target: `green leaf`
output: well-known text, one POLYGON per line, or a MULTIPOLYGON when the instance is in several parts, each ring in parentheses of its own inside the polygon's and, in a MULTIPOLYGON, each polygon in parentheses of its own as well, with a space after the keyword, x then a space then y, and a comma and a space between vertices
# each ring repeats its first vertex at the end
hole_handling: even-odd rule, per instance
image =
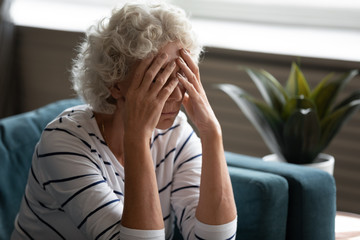
POLYGON ((286 121, 289 117, 291 115, 296 111, 300 109, 313 109, 314 112, 317 113, 317 111, 316 107, 314 103, 311 99, 307 98, 302 95, 300 96, 294 97, 288 100, 284 108, 281 116, 284 121, 286 121))
POLYGON ((281 135, 282 137, 282 122, 278 114, 272 108, 248 95, 246 92, 237 86, 230 84, 217 84, 216 87, 225 92, 238 106, 242 110, 244 114, 255 127, 271 151, 277 154, 281 154, 280 147, 278 147, 282 145, 281 135))
POLYGON ((308 84, 302 72, 295 62, 293 62, 291 68, 291 69, 288 80, 286 84, 286 88, 288 95, 293 97, 302 95, 306 97, 310 96, 310 89, 308 84))
POLYGON ((360 109, 360 99, 356 99, 339 108, 333 112, 328 116, 321 121, 321 130, 322 128, 321 138, 319 144, 319 151, 321 151, 326 148, 333 138, 338 132, 341 128, 346 122, 356 111, 360 109))
POLYGON ((360 90, 358 90, 352 93, 352 94, 342 101, 337 105, 336 105, 332 111, 333 111, 333 112, 342 107, 351 103, 352 101, 360 99, 360 90))
POLYGON ((256 85, 267 104, 273 108, 279 113, 281 113, 284 106, 288 97, 284 89, 278 81, 269 73, 263 70, 258 70, 247 68, 245 68, 246 71, 256 85))
POLYGON ((310 97, 315 103, 317 107, 320 119, 322 119, 328 114, 331 109, 331 107, 339 93, 346 84, 359 73, 356 69, 342 75, 334 80, 331 75, 326 76, 317 86, 312 92, 310 97))
POLYGON ((286 122, 284 126, 284 143, 283 154, 285 158, 288 162, 297 164, 302 163, 309 163, 313 161, 319 153, 316 150, 317 143, 319 142, 320 136, 320 123, 316 113, 312 109, 308 108, 309 109, 299 109, 293 112, 286 122))

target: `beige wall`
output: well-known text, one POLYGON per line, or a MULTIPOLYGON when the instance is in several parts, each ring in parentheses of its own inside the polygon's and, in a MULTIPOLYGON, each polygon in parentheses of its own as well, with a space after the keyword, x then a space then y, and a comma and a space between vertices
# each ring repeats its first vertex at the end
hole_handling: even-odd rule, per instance
POLYGON ((23 27, 18 27, 16 33, 17 44, 16 55, 16 74, 20 84, 19 95, 19 99, 22 111, 29 111, 50 102, 61 99, 74 97, 74 93, 71 89, 70 77, 71 61, 75 56, 74 50, 82 36, 80 33, 66 32, 23 27))
MULTIPOLYGON (((204 60, 200 63, 201 75, 210 101, 223 127, 225 149, 231 151, 261 157, 269 152, 259 135, 242 113, 229 98, 212 87, 212 83, 228 82, 237 84, 251 92, 258 93, 253 84, 246 75, 238 70, 239 65, 255 66, 264 68, 280 79, 287 79, 291 60, 297 60, 292 57, 214 49, 207 49, 204 60)), ((74 96, 69 79, 69 70, 71 66, 71 60, 75 55, 74 49, 83 35, 78 33, 19 27, 17 33, 16 73, 20 81, 19 96, 22 111, 28 111, 57 100, 74 96)), ((328 148, 326 152, 334 155, 336 159, 335 176, 337 187, 338 209, 360 213, 360 193, 358 186, 360 186, 360 150, 359 146, 360 140, 360 111, 352 118, 328 148)), ((312 85, 316 84, 325 74, 331 71, 344 71, 351 68, 359 68, 359 63, 345 62, 303 58, 301 62, 306 76, 310 79, 312 85)), ((347 88, 346 93, 355 88, 360 89, 360 77, 356 77, 347 88)))

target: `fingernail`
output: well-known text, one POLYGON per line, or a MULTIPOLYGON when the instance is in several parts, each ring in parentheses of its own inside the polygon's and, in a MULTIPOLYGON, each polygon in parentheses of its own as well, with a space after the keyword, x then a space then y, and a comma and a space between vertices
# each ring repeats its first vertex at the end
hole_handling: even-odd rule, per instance
POLYGON ((182 49, 182 50, 185 54, 189 54, 189 53, 186 49, 182 49))
POLYGON ((167 54, 165 53, 163 53, 159 56, 163 59, 166 59, 167 58, 167 54))
POLYGON ((181 63, 185 64, 185 61, 180 57, 178 58, 181 63))
POLYGON ((183 77, 178 71, 176 74, 178 78, 183 78, 183 77))
POLYGON ((171 66, 171 68, 174 68, 176 65, 175 61, 172 61, 171 66))

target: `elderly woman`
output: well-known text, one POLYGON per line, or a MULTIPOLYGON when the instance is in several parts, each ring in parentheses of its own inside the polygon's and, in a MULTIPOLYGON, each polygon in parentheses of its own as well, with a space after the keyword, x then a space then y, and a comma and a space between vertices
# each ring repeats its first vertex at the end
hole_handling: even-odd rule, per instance
POLYGON ((118 11, 114 11, 110 19, 90 29, 75 61, 72 72, 74 88, 87 104, 66 110, 46 127, 36 148, 23 201, 16 222, 12 239, 171 239, 173 235, 173 224, 175 220, 184 239, 234 239, 236 231, 236 211, 231 184, 224 156, 221 128, 210 106, 201 83, 197 62, 201 49, 192 31, 189 21, 182 10, 168 4, 127 4, 118 11), (185 114, 179 110, 182 104, 198 132, 198 138, 188 123, 185 114))

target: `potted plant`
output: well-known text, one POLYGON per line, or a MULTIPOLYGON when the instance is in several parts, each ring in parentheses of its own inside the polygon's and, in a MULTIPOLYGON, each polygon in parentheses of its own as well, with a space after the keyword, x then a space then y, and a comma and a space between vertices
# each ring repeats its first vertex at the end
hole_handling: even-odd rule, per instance
POLYGON ((245 115, 255 127, 262 137, 269 149, 280 158, 290 163, 301 164, 306 164, 313 163, 320 153, 328 146, 331 141, 351 115, 359 109, 360 105, 360 90, 355 91, 340 102, 336 102, 336 98, 346 84, 354 77, 358 74, 358 70, 353 70, 340 76, 328 75, 312 90, 297 63, 292 63, 289 77, 284 87, 280 84, 278 80, 267 71, 249 68, 244 69, 256 85, 262 96, 264 101, 255 98, 247 93, 242 89, 232 84, 219 84, 216 86, 230 96, 233 100, 242 110, 245 115))

